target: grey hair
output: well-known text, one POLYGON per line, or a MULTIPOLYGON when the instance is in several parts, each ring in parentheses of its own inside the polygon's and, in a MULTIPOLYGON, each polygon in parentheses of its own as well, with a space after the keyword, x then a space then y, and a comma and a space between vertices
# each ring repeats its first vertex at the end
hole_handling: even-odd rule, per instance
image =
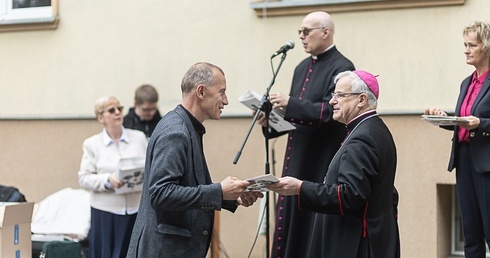
POLYGON ((345 71, 340 73, 335 77, 334 81, 335 85, 340 79, 344 77, 348 77, 352 78, 352 82, 351 89, 353 93, 364 93, 367 95, 368 99, 368 104, 370 108, 376 109, 377 107, 377 99, 374 94, 366 84, 357 74, 352 71, 345 71))
POLYGON ((213 81, 215 73, 219 72, 224 75, 222 69, 212 64, 204 62, 200 62, 195 64, 191 66, 182 79, 181 85, 182 95, 186 96, 191 93, 193 89, 195 89, 200 83, 208 87, 212 86, 214 81, 213 81))

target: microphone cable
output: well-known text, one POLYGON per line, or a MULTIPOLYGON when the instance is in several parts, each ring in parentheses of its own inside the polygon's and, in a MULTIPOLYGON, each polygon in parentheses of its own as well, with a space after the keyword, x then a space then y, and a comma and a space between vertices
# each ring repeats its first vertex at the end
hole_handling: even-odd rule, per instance
MULTIPOLYGON (((250 258, 251 255, 257 241, 262 224, 264 217, 266 209, 264 207, 261 217, 260 222, 258 226, 257 231, 255 236, 254 241, 251 247, 248 255, 247 258, 250 258)), ((267 251, 268 253, 268 250, 267 251)))

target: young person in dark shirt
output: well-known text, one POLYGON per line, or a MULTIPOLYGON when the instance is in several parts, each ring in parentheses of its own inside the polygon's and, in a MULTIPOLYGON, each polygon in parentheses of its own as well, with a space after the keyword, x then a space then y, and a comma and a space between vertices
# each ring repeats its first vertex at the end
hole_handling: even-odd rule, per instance
POLYGON ((148 139, 150 137, 161 117, 161 116, 157 107, 158 101, 158 94, 156 90, 153 86, 148 84, 144 84, 137 88, 135 92, 135 102, 134 107, 130 109, 128 113, 124 118, 123 127, 132 129, 139 130, 145 133, 148 139))

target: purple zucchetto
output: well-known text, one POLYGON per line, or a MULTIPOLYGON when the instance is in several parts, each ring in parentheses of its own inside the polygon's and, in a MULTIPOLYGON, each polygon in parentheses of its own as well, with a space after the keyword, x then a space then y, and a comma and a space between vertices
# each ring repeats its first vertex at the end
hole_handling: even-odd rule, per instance
POLYGON ((378 99, 379 93, 379 85, 377 80, 375 76, 368 72, 361 70, 354 70, 353 72, 358 75, 361 79, 361 80, 365 82, 365 83, 369 88, 377 99, 378 99))

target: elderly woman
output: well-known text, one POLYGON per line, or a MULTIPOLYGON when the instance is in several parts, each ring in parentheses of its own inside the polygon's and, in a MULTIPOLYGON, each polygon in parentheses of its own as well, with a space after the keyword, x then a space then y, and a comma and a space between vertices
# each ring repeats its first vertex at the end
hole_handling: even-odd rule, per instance
MULTIPOLYGON (((446 127, 454 131, 451 155, 448 170, 450 171, 456 168, 456 187, 459 207, 462 220, 465 243, 465 257, 485 257, 485 243, 490 246, 490 190, 490 161, 489 157, 490 151, 490 77, 489 73, 490 67, 490 23, 477 21, 464 28, 463 34, 466 59, 466 63, 475 67, 475 71, 462 82, 458 99, 455 110, 455 115, 463 117, 467 122, 455 122, 455 126, 446 127)), ((425 114, 446 116, 447 113, 437 108, 430 108, 425 110, 425 114)))
POLYGON ((80 185, 84 188, 92 191, 91 198, 91 228, 89 240, 90 244, 90 257, 103 257, 107 258, 125 257, 139 206, 141 192, 131 192, 123 194, 116 194, 114 190, 121 187, 125 184, 117 177, 118 165, 121 158, 145 157, 146 153, 147 141, 145 134, 137 130, 126 129, 122 126, 123 120, 122 107, 117 99, 112 97, 97 99, 95 106, 96 119, 104 126, 103 131, 83 141, 83 154, 78 175, 80 185))

